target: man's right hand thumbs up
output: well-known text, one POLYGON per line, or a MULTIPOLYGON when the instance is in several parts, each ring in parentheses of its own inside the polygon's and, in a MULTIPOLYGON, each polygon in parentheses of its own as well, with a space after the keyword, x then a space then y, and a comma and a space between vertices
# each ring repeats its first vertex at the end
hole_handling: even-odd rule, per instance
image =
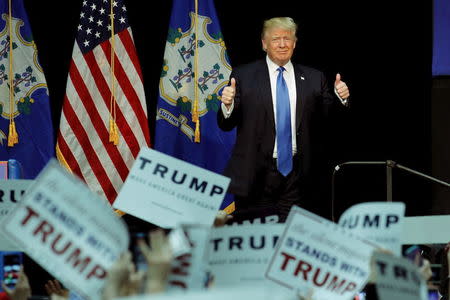
POLYGON ((231 78, 231 85, 229 86, 227 86, 223 89, 222 94, 221 100, 224 105, 225 105, 227 109, 231 109, 230 108, 234 100, 236 88, 236 82, 234 78, 231 78))

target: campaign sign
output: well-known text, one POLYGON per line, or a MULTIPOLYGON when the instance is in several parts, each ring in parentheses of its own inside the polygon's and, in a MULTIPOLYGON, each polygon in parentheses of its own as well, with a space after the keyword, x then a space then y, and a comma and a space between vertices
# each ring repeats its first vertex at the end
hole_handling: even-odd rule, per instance
POLYGON ((55 159, 52 159, 36 179, 34 184, 29 188, 15 209, 10 212, 0 223, 1 230, 30 257, 66 286, 88 299, 100 299, 102 289, 109 268, 128 247, 129 239, 127 228, 123 221, 118 218, 106 201, 90 191, 86 185, 63 169, 55 159))
MULTIPOLYGON (((32 184, 33 180, 0 180, 0 221, 6 217, 10 211, 14 209, 20 200, 27 189, 32 184)), ((0 233, 0 251, 21 251, 21 249, 5 236, 0 233)))
POLYGON ((274 252, 276 243, 284 228, 284 224, 256 224, 254 225, 237 225, 215 228, 211 229, 211 234, 208 247, 208 254, 209 268, 212 273, 214 280, 214 286, 219 287, 261 284, 268 283, 264 275, 271 257, 274 252))
POLYGON ((418 244, 444 244, 448 243, 449 239, 448 232, 442 228, 450 228, 450 215, 434 215, 432 216, 423 216, 405 217, 404 222, 403 229, 403 233, 401 239, 402 244, 407 244, 411 245, 418 244))
POLYGON ((345 211, 341 216, 338 224, 367 240, 371 241, 383 248, 389 250, 397 256, 401 256, 401 239, 403 231, 403 222, 405 211, 405 204, 401 202, 368 202, 354 205, 345 211))
POLYGON ((294 206, 289 214, 286 226, 267 269, 266 277, 285 287, 297 290, 305 297, 308 292, 313 291, 312 299, 332 299, 336 300, 351 299, 358 291, 362 289, 368 278, 370 270, 370 258, 375 245, 363 240, 336 224, 298 207, 294 206))
POLYGON ((177 229, 178 233, 182 231, 185 235, 191 247, 188 252, 175 256, 171 266, 171 271, 168 277, 168 291, 175 291, 198 290, 206 289, 208 282, 207 265, 205 257, 206 248, 210 233, 210 226, 191 224, 187 225, 184 225, 177 229))
POLYGON ((393 299, 400 300, 427 300, 427 290, 425 281, 421 275, 417 266, 410 261, 402 257, 398 257, 384 253, 379 252, 375 252, 373 256, 373 263, 376 276, 376 289, 379 300, 389 300, 393 299))
POLYGON ((147 294, 125 297, 120 297, 114 299, 118 300, 192 300, 246 300, 254 299, 263 300, 277 300, 278 298, 273 296, 269 290, 258 287, 236 287, 234 288, 216 288, 208 290, 197 291, 190 291, 183 293, 171 293, 147 294))
POLYGON ((127 213, 164 228, 172 228, 180 224, 186 224, 193 223, 211 226, 223 200, 229 184, 230 179, 151 149, 144 147, 140 152, 113 206, 127 213))

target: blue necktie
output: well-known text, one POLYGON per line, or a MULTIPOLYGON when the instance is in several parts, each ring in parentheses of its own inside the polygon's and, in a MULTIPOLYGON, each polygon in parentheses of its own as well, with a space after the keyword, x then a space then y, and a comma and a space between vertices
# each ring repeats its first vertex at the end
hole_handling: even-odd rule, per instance
POLYGON ((293 163, 292 158, 292 144, 291 121, 289 94, 288 88, 283 76, 284 67, 280 67, 276 70, 279 72, 277 79, 276 94, 276 124, 277 152, 277 166, 279 171, 283 176, 287 176, 291 172, 293 163))

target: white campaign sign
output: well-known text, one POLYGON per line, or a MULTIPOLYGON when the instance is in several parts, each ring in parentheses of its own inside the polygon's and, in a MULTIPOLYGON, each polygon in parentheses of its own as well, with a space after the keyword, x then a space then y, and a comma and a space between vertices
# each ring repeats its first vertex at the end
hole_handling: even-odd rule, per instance
POLYGON ((173 228, 180 224, 186 224, 193 223, 211 226, 223 200, 230 181, 230 179, 151 149, 144 147, 140 152, 113 206, 118 209, 164 228, 173 228))
POLYGON ((197 291, 189 291, 181 293, 168 293, 150 294, 135 296, 115 298, 117 300, 193 300, 251 300, 255 299, 262 300, 298 300, 298 298, 282 298, 275 294, 270 290, 271 289, 251 286, 244 287, 244 286, 232 288, 213 288, 209 290, 197 291))
POLYGON ((199 290, 206 289, 205 279, 207 278, 206 268, 207 266, 205 257, 206 247, 210 233, 210 226, 190 224, 177 229, 184 232, 191 247, 188 252, 175 257, 172 263, 171 272, 168 277, 168 291, 172 291, 199 290))
POLYGON ((405 204, 401 202, 367 202, 358 204, 352 206, 343 213, 339 220, 339 225, 367 240, 371 241, 383 248, 392 251, 396 256, 401 256, 401 239, 403 231, 403 223, 405 211, 405 204))
POLYGON ((209 268, 214 276, 214 286, 221 287, 233 287, 241 285, 267 284, 265 273, 270 259, 273 255, 276 243, 280 236, 284 228, 284 224, 259 224, 257 225, 236 225, 217 228, 212 228, 208 249, 209 268))
POLYGON ((291 210, 286 223, 286 227, 280 240, 266 272, 266 277, 286 287, 297 290, 304 296, 313 291, 312 299, 330 299, 337 300, 352 299, 357 292, 362 289, 368 278, 370 271, 370 260, 372 252, 376 246, 359 238, 338 225, 298 207, 294 206, 291 210))
POLYGON ((13 211, 0 223, 0 227, 4 234, 14 241, 28 255, 68 288, 74 290, 87 299, 100 299, 108 269, 128 247, 129 239, 127 228, 123 221, 119 219, 108 204, 98 196, 90 191, 86 185, 63 169, 57 161, 52 159, 36 179, 34 184, 28 189, 24 197, 13 211))
POLYGON ((373 257, 376 276, 376 289, 379 300, 389 300, 393 299, 400 300, 426 300, 427 298, 426 292, 427 292, 426 284, 418 269, 418 267, 408 260, 401 257, 397 257, 387 254, 379 252, 375 252, 373 257))
POLYGON ((411 245, 416 244, 444 244, 448 243, 449 239, 448 232, 442 228, 450 228, 450 215, 434 215, 432 216, 425 216, 405 217, 403 234, 401 240, 403 244, 407 244, 411 245))
MULTIPOLYGON (((17 206, 23 195, 28 188, 33 182, 33 180, 0 180, 0 222, 17 206)), ((0 251, 22 251, 22 249, 12 241, 5 236, 0 233, 0 251)))

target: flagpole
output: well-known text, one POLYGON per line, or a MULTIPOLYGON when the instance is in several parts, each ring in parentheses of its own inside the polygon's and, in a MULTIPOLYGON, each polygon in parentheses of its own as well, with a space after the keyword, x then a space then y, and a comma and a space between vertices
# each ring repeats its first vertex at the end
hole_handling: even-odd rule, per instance
POLYGON ((110 73, 111 96, 110 103, 110 116, 109 127, 110 131, 109 138, 109 142, 111 142, 115 145, 118 145, 119 136, 118 129, 116 121, 116 103, 115 74, 115 36, 114 21, 113 6, 114 0, 110 0, 110 11, 111 33, 111 51, 110 56, 111 54, 110 73))
POLYGON ((197 88, 198 82, 198 0, 195 0, 195 14, 194 21, 195 27, 194 25, 195 35, 195 41, 194 68, 194 104, 192 117, 194 122, 196 123, 195 133, 194 136, 194 140, 196 143, 200 143, 200 121, 198 107, 198 86, 197 88))
POLYGON ((11 147, 18 143, 18 135, 16 129, 14 118, 13 114, 14 114, 14 87, 13 64, 13 38, 12 33, 13 35, 12 26, 12 0, 9 0, 9 17, 8 22, 9 44, 9 99, 10 109, 9 120, 10 122, 9 127, 8 142, 8 146, 11 147))

